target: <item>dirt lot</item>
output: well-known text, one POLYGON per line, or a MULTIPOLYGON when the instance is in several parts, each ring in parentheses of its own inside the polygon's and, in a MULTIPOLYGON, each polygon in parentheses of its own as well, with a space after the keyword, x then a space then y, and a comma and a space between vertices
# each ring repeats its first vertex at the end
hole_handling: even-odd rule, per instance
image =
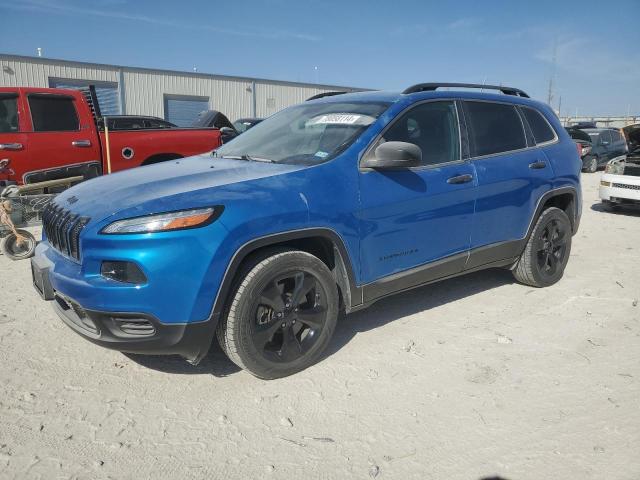
POLYGON ((216 347, 197 369, 176 358, 130 357, 94 346, 73 333, 32 290, 28 262, 11 262, 0 255, 0 478, 160 479, 286 478, 473 479, 496 475, 509 479, 640 479, 640 214, 613 214, 600 211, 597 199, 598 175, 584 175, 585 204, 582 222, 563 281, 543 291, 515 284, 507 271, 482 272, 402 294, 342 320, 325 360, 299 375, 276 381, 262 381, 236 369, 216 347))

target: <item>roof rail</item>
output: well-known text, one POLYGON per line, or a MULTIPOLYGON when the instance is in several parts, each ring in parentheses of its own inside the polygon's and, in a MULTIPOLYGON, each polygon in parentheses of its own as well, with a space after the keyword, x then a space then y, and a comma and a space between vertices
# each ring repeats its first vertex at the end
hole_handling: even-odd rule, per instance
POLYGON ((320 93, 306 99, 306 101, 309 101, 318 99, 330 96, 340 95, 341 94, 349 93, 350 92, 340 91, 330 91, 328 92, 320 93))
POLYGON ((447 87, 464 88, 470 88, 494 90, 498 90, 507 95, 519 96, 522 97, 529 98, 528 94, 521 90, 514 87, 477 84, 455 83, 421 83, 412 86, 406 89, 401 93, 408 94, 427 91, 434 91, 439 88, 447 87))

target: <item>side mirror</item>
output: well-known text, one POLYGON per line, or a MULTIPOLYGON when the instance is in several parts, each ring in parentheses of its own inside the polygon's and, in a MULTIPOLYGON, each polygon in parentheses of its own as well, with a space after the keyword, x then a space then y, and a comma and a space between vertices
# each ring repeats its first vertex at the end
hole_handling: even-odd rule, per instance
POLYGON ((417 145, 405 142, 390 141, 381 144, 375 150, 375 155, 367 159, 363 163, 363 167, 375 169, 401 169, 422 166, 422 151, 417 145))
POLYGON ((223 127, 219 129, 219 130, 221 134, 221 138, 223 143, 225 143, 236 137, 238 133, 235 129, 228 127, 223 127))

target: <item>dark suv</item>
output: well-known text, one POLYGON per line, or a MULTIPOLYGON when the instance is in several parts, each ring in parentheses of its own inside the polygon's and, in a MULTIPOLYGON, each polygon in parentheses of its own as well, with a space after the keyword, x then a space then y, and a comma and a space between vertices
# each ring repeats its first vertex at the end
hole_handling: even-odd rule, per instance
POLYGON ((583 170, 587 172, 594 173, 602 166, 614 159, 622 156, 626 154, 628 150, 626 139, 619 129, 611 128, 580 128, 571 127, 567 130, 580 149, 583 163, 583 170))
POLYGON ((44 238, 32 260, 34 284, 67 325, 93 343, 129 352, 179 354, 196 364, 206 355, 214 335, 231 360, 261 378, 275 378, 295 373, 318 360, 329 343, 341 310, 348 312, 367 307, 380 298, 443 279, 491 267, 510 269, 518 281, 538 288, 552 285, 562 277, 581 213, 580 162, 574 143, 550 108, 515 88, 456 84, 418 84, 400 93, 370 92, 342 94, 315 99, 276 113, 211 154, 140 168, 87 181, 57 196, 44 213, 44 238), (503 92, 494 94, 471 91, 439 91, 440 87, 490 88, 503 92))

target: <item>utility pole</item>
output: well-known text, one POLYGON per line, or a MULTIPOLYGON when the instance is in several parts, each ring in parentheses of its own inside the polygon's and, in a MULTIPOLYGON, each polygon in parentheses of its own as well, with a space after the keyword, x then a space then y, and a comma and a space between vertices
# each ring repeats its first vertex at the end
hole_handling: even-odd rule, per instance
POLYGON ((551 74, 549 79, 548 94, 547 102, 550 106, 554 96, 554 83, 556 71, 557 57, 557 37, 554 41, 552 61, 552 67, 551 74))
POLYGON ((559 98, 558 109, 558 117, 562 116, 561 115, 561 112, 562 98, 560 94, 559 98))

